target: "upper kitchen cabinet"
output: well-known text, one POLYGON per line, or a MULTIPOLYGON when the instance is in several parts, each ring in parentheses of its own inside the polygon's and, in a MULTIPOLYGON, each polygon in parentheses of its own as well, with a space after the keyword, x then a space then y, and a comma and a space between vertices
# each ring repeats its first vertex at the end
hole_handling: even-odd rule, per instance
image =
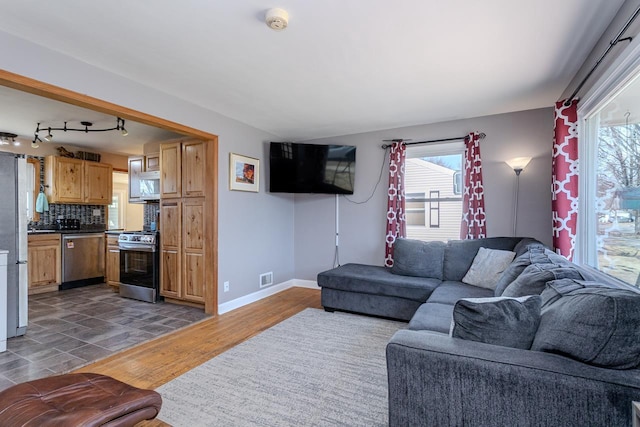
POLYGON ((85 161, 84 164, 84 203, 99 205, 110 205, 112 202, 113 174, 113 169, 111 165, 97 162, 85 161))
POLYGON ((160 184, 160 198, 181 198, 181 142, 173 142, 171 143, 164 143, 160 145, 160 171, 161 175, 160 184))
POLYGON ((50 203, 109 205, 112 201, 112 166, 107 164, 57 156, 46 156, 45 161, 45 189, 50 203))
POLYGON ((160 144, 161 198, 201 197, 205 195, 206 181, 206 171, 205 167, 206 151, 207 147, 206 142, 197 140, 183 140, 179 142, 172 142, 160 144))
POLYGON ((152 153, 154 154, 149 154, 145 156, 145 170, 148 171, 159 171, 160 169, 160 154, 158 153, 152 153))
POLYGON ((140 182, 140 175, 144 170, 144 156, 133 156, 128 158, 128 162, 129 202, 132 203, 139 203, 143 202, 141 197, 140 182))

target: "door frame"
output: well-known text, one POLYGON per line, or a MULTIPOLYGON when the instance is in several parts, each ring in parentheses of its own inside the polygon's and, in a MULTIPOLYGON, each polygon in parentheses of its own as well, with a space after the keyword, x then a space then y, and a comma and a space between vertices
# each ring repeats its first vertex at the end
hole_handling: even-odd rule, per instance
POLYGON ((213 171, 207 174, 207 184, 213 191, 207 194, 207 222, 213 226, 207 228, 206 239, 209 245, 211 257, 205 265, 209 265, 208 279, 205 284, 205 312, 216 317, 218 309, 217 305, 218 295, 217 289, 218 275, 218 188, 217 184, 218 156, 218 136, 207 132, 154 116, 116 104, 17 74, 0 69, 0 85, 54 100, 110 115, 152 126, 206 141, 208 145, 208 159, 207 163, 213 165, 213 171))

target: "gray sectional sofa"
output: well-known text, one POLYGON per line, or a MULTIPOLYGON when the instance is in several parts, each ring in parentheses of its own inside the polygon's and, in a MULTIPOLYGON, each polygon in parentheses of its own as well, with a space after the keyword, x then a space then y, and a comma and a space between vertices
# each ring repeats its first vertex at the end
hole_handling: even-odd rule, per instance
POLYGON ((404 239, 396 242, 393 268, 354 264, 341 266, 318 275, 323 305, 327 311, 340 310, 409 321, 407 328, 397 332, 386 347, 389 388, 389 425, 397 426, 631 426, 632 402, 640 399, 640 292, 609 277, 575 265, 529 238, 500 237, 475 240, 426 243, 404 239), (502 267, 496 271, 497 255, 503 258, 512 252, 510 260, 501 259, 502 267))

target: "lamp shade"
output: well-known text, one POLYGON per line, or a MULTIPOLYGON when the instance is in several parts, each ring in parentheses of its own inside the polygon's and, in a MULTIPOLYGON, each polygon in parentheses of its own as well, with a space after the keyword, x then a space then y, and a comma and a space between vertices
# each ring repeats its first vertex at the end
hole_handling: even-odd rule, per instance
POLYGON ((514 170, 524 170, 527 165, 528 165, 532 158, 530 157, 518 157, 506 161, 507 164, 514 170))

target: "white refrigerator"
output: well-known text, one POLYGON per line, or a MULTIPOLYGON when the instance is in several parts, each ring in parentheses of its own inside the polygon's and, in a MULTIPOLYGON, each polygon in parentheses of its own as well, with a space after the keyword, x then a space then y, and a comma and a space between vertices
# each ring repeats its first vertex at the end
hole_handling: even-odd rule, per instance
POLYGON ((7 274, 6 311, 3 315, 3 321, 6 316, 7 338, 26 334, 28 318, 28 280, 27 257, 27 175, 26 160, 24 156, 6 152, 0 152, 0 250, 7 250, 7 274))

